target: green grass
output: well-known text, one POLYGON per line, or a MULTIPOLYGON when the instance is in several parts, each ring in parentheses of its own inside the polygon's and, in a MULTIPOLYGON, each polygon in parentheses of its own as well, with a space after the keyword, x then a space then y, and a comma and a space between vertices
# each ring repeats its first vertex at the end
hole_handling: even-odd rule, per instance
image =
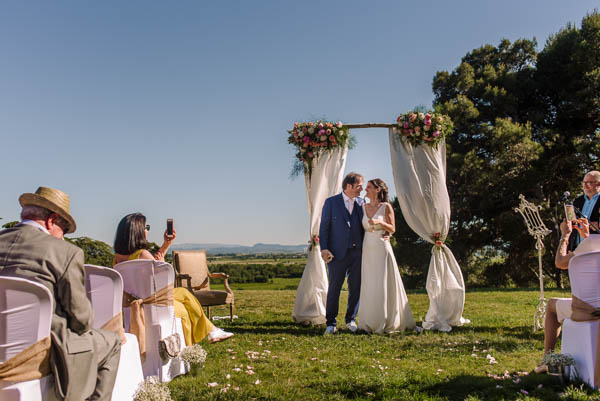
MULTIPOLYGON (((174 400, 389 400, 600 400, 600 396, 580 385, 560 386, 551 376, 532 374, 543 353, 543 332, 532 332, 532 320, 539 294, 536 290, 479 290, 467 293, 464 316, 472 320, 470 325, 456 328, 449 333, 432 332, 385 335, 352 334, 343 330, 334 336, 323 337, 323 327, 295 325, 291 317, 296 291, 284 287, 297 285, 298 280, 277 279, 273 284, 250 285, 236 290, 236 313, 240 317, 233 322, 218 320, 217 325, 236 334, 231 340, 210 345, 203 343, 209 354, 204 368, 197 376, 187 375, 176 378, 169 385, 174 400), (496 364, 489 364, 488 353, 496 359, 496 364), (207 383, 218 383, 210 388, 207 383), (254 374, 248 374, 249 365, 254 374)), ((409 292, 409 302, 419 325, 428 309, 428 298, 424 292, 409 292)), ((569 291, 550 291, 545 296, 569 296, 569 291)), ((227 315, 228 308, 212 308, 213 315, 227 315)), ((344 311, 347 293, 342 292, 340 310, 344 311)), ((343 313, 339 314, 338 327, 343 326, 343 313)))

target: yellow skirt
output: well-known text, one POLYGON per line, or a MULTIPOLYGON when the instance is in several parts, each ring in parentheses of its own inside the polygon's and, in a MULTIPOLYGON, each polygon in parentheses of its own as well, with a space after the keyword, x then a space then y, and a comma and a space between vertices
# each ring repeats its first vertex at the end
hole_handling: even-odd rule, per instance
POLYGON ((181 287, 174 288, 174 308, 176 317, 181 318, 185 341, 187 346, 197 343, 204 339, 214 327, 204 313, 201 305, 195 296, 186 289, 181 287))

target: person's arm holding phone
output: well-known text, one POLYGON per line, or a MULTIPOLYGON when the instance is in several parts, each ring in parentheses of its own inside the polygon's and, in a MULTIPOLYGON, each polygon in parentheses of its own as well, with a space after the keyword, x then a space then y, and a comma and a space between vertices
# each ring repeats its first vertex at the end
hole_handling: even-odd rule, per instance
POLYGON ((176 237, 176 233, 173 227, 173 220, 168 218, 167 223, 167 227, 164 233, 163 238, 163 243, 159 249, 159 250, 154 253, 154 259, 164 261, 164 258, 170 246, 176 237))

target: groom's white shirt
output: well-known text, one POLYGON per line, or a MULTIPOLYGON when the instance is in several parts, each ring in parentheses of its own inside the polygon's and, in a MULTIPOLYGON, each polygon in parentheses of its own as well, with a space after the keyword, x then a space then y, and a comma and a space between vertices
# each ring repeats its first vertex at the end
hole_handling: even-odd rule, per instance
POLYGON ((356 201, 359 206, 361 206, 364 201, 361 197, 351 198, 344 193, 346 192, 342 192, 343 200, 344 198, 344 203, 349 213, 352 214, 354 202, 356 201))

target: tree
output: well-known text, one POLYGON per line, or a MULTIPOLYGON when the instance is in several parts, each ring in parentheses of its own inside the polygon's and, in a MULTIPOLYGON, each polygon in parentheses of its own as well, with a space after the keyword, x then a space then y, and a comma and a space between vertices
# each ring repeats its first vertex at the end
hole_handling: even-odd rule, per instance
POLYGON ((88 237, 68 238, 65 237, 65 240, 81 248, 84 253, 84 263, 108 267, 113 265, 114 254, 112 248, 107 244, 101 241, 92 239, 88 237))
POLYGON ((581 29, 569 25, 548 39, 543 50, 538 55, 535 40, 520 39, 512 43, 504 38, 498 46, 485 45, 466 54, 457 68, 450 73, 443 71, 437 73, 433 81, 435 110, 449 115, 454 121, 455 133, 447 139, 448 152, 447 181, 451 201, 452 215, 450 237, 456 239, 451 247, 464 271, 466 279, 482 285, 514 284, 525 285, 536 282, 536 257, 532 238, 528 235, 521 217, 512 210, 518 205, 518 197, 522 192, 529 200, 544 204, 543 218, 554 232, 547 240, 544 264, 548 275, 560 283, 560 275, 552 264, 559 234, 558 226, 563 214, 556 202, 564 190, 576 192, 586 171, 597 168, 599 151, 600 101, 600 14, 594 12, 583 18, 581 29))

